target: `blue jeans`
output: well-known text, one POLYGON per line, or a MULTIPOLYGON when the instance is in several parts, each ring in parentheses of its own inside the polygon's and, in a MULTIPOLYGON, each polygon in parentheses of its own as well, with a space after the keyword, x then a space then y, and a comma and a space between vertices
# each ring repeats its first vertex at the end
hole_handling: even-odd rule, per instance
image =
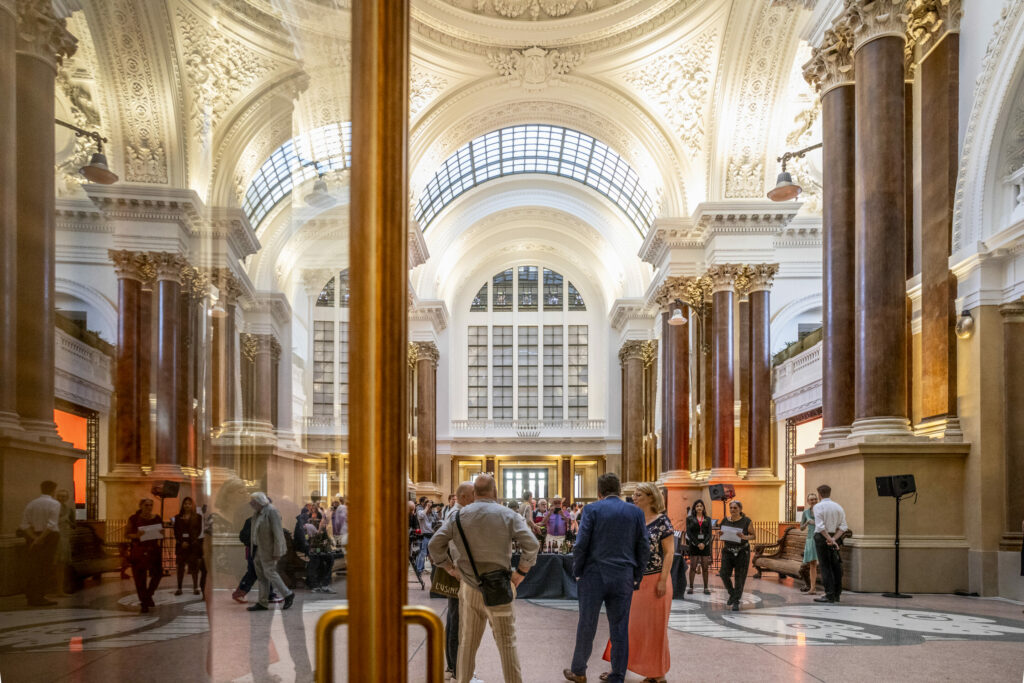
POLYGON ((607 680, 611 683, 623 683, 628 661, 628 637, 629 615, 633 591, 633 576, 629 571, 606 576, 596 569, 587 570, 578 582, 579 616, 575 649, 571 667, 572 672, 578 675, 585 675, 592 651, 602 604, 606 605, 611 645, 611 662, 612 670, 607 680))
POLYGON ((428 555, 428 546, 431 536, 432 535, 423 534, 420 540, 420 549, 415 559, 415 571, 418 576, 424 571, 425 565, 425 561, 428 555))

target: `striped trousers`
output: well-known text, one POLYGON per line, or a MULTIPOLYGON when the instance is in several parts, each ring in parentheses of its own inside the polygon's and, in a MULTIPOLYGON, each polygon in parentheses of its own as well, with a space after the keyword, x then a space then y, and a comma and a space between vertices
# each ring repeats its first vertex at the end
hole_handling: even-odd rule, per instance
POLYGON ((481 591, 464 580, 460 584, 459 605, 459 644, 456 670, 458 683, 469 683, 473 677, 476 656, 485 628, 489 623, 499 651, 505 683, 523 683, 516 643, 514 601, 506 605, 491 607, 485 606, 481 591))

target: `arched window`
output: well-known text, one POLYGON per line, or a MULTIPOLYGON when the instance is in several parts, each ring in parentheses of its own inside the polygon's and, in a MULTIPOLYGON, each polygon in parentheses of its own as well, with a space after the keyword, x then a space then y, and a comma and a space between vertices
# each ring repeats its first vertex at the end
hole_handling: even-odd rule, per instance
POLYGON ((254 230, 277 203, 290 194, 294 187, 326 171, 345 169, 351 167, 351 122, 330 124, 291 139, 273 152, 251 180, 244 196, 242 207, 254 230))
POLYGON ((589 406, 589 328, 584 317, 577 314, 587 311, 583 299, 574 285, 554 270, 534 265, 522 265, 497 273, 480 288, 470 305, 470 314, 494 314, 477 320, 471 315, 467 333, 468 369, 468 419, 475 420, 588 419, 589 406), (488 306, 488 285, 493 289, 488 306))
POLYGON ((414 216, 425 231, 433 219, 455 198, 486 181, 512 175, 532 173, 555 175, 575 180, 603 194, 621 209, 641 234, 645 235, 655 217, 654 203, 648 192, 641 186, 639 176, 623 158, 603 143, 581 132, 558 126, 531 124, 508 127, 485 134, 467 143, 446 160, 428 183, 418 200, 414 216))
POLYGON ((318 295, 314 306, 312 348, 312 415, 322 417, 333 416, 341 421, 347 421, 349 402, 349 272, 347 268, 329 280, 318 295))

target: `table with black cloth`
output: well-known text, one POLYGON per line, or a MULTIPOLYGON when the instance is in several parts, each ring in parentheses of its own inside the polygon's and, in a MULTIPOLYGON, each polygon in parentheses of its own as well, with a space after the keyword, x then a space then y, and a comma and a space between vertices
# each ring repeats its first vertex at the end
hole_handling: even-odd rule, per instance
MULTIPOLYGON (((517 588, 517 599, 578 599, 576 582, 572 574, 573 555, 569 555, 542 553, 537 556, 537 561, 517 588)), ((518 565, 519 555, 513 555, 511 565, 514 569, 518 565)))

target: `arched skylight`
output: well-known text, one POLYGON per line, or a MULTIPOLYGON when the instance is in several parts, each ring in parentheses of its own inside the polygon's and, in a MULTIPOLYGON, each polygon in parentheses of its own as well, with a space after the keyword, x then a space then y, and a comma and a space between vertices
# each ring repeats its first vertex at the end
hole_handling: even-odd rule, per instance
POLYGON ((541 173, 570 178, 596 190, 610 199, 626 214, 641 234, 645 235, 655 217, 653 200, 640 184, 639 176, 622 158, 603 143, 586 134, 559 126, 530 124, 509 127, 480 136, 462 147, 447 159, 428 184, 418 200, 414 215, 424 230, 449 203, 465 192, 489 180, 516 174, 541 173))
POLYGON ((256 228, 276 204, 291 192, 294 186, 314 177, 320 172, 349 168, 351 164, 351 122, 330 124, 291 139, 278 148, 259 169, 247 188, 242 207, 252 226, 256 228))

